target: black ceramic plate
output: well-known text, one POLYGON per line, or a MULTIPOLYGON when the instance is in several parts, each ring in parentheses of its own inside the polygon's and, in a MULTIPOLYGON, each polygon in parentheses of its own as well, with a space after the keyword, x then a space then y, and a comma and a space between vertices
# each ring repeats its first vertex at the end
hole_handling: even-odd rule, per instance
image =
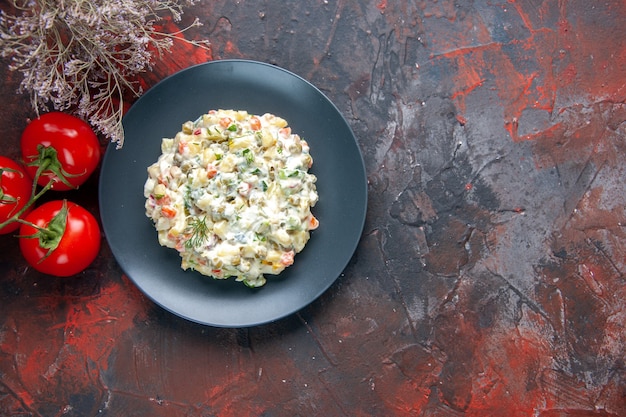
POLYGON ((351 128, 331 101, 307 81, 283 69, 259 62, 240 60, 224 60, 211 62, 188 68, 165 79, 149 90, 133 105, 124 118, 125 142, 121 150, 110 144, 103 161, 99 187, 100 211, 105 234, 114 255, 122 269, 147 296, 159 305, 175 314, 195 322, 220 327, 246 327, 270 322, 296 312, 317 298, 337 279, 353 255, 363 230, 367 201, 367 181, 362 157, 351 128), (147 177, 147 167, 159 158, 162 137, 174 137, 185 121, 195 119, 209 109, 243 109, 252 114, 273 113, 286 119, 294 132, 309 141, 314 162, 311 172, 316 175, 319 201, 312 210, 320 222, 303 251, 296 255, 295 263, 278 276, 269 275, 267 285, 252 290, 233 280, 215 280, 193 271, 182 271, 177 251, 159 245, 154 227, 144 213, 143 185, 147 177))

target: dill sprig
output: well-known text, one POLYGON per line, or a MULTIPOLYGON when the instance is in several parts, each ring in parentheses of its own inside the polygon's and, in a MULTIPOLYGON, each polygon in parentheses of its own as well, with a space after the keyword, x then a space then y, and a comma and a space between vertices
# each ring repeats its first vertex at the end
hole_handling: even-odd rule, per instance
POLYGON ((189 238, 185 243, 185 247, 189 249, 199 247, 207 240, 210 230, 206 222, 206 216, 201 218, 194 218, 190 225, 191 227, 191 234, 189 238))
POLYGON ((30 92, 31 104, 36 113, 53 109, 60 111, 71 111, 90 122, 94 128, 120 147, 124 140, 122 122, 124 98, 129 94, 136 97, 142 94, 141 88, 133 77, 150 68, 153 56, 169 50, 174 39, 181 39, 203 48, 209 49, 208 41, 187 41, 180 35, 187 29, 202 25, 197 19, 189 26, 175 33, 160 31, 156 23, 170 17, 175 22, 181 21, 182 7, 180 3, 193 4, 194 0, 67 0, 10 0, 16 16, 0 10, 0 56, 10 59, 8 69, 22 73, 19 92, 30 92))

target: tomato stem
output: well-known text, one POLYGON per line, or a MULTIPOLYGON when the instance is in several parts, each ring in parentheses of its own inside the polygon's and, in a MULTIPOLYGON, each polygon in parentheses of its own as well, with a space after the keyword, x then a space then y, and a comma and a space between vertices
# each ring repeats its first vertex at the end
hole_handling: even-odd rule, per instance
MULTIPOLYGON (((37 229, 37 233, 30 236, 17 236, 22 237, 39 238, 41 247, 48 250, 44 259, 49 256, 58 245, 61 238, 65 230, 67 218, 67 203, 65 199, 62 210, 51 220, 46 228, 43 228, 20 218, 31 207, 48 191, 52 188, 57 179, 72 188, 76 188, 67 179, 67 177, 80 176, 67 173, 63 168, 58 158, 57 150, 51 146, 38 145, 38 156, 26 166, 36 166, 37 170, 33 179, 33 183, 29 200, 23 207, 4 222, 0 223, 0 229, 7 225, 16 221, 20 223, 25 224, 37 229), (51 177, 47 183, 37 192, 39 178, 47 171, 52 172, 56 177, 51 177)), ((0 169, 0 179, 2 172, 0 169)))
MULTIPOLYGON (((4 190, 0 187, 0 203, 17 203, 18 199, 4 193, 4 190)), ((9 172, 18 173, 18 174, 23 176, 19 171, 6 167, 4 168, 0 168, 0 185, 1 185, 2 176, 3 172, 9 172)))
POLYGON ((30 235, 18 235, 17 238, 37 238, 39 241, 39 246, 43 249, 47 249, 46 255, 38 261, 41 262, 51 255, 53 251, 57 248, 65 232, 67 223, 68 211, 67 200, 64 199, 62 208, 51 218, 46 227, 42 227, 21 219, 17 219, 18 222, 29 225, 37 230, 37 232, 30 235))
MULTIPOLYGON (((18 211, 5 221, 0 224, 0 229, 13 222, 17 221, 21 223, 28 223, 21 220, 20 217, 42 196, 49 190, 50 190, 55 181, 51 178, 48 183, 37 192, 37 182, 41 174, 42 173, 38 170, 35 175, 35 177, 33 180, 33 186, 31 191, 31 195, 28 202, 18 211)), ((0 172, 0 179, 1 177, 1 170, 0 172)), ((0 188, 0 193, 2 192, 0 188)))
POLYGON ((36 187, 37 181, 42 174, 46 172, 51 172, 60 181, 67 186, 73 189, 77 188, 69 182, 67 178, 76 177, 84 174, 71 174, 64 170, 62 165, 58 158, 58 152, 53 146, 45 146, 41 144, 37 146, 38 156, 32 156, 33 160, 26 165, 31 166, 38 167, 35 175, 36 179, 32 187, 36 187))

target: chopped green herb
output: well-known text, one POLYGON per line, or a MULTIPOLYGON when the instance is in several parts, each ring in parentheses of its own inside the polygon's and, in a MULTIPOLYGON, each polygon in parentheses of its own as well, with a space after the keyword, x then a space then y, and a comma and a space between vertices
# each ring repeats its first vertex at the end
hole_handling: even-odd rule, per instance
POLYGON ((255 159, 253 152, 249 149, 247 148, 242 151, 242 154, 246 160, 247 163, 249 164, 253 162, 254 162, 254 157, 255 159))
POLYGON ((231 125, 226 129, 232 132, 236 132, 237 130, 237 126, 234 124, 231 125))
POLYGON ((298 170, 299 169, 290 170, 284 169, 280 169, 278 173, 278 178, 284 180, 290 178, 298 178, 302 176, 302 171, 298 170))

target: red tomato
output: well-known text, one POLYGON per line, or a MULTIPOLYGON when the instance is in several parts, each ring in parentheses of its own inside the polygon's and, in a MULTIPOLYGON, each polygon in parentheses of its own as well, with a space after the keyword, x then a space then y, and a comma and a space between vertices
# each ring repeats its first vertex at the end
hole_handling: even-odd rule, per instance
MULTIPOLYGON (((0 223, 3 223, 16 214, 29 202, 32 188, 32 181, 24 167, 8 157, 0 156, 0 223)), ((11 222, 0 229, 0 234, 5 234, 10 233, 18 229, 20 224, 17 222, 11 222)))
POLYGON ((50 163, 51 158, 46 158, 46 167, 38 181, 39 186, 45 186, 50 180, 54 181, 51 189, 58 190, 69 190, 83 184, 96 168, 100 160, 101 152, 99 141, 95 133, 85 121, 71 115, 60 112, 51 112, 42 115, 30 123, 25 129, 21 138, 21 152, 29 173, 34 179, 37 171, 37 163, 40 153, 40 146, 50 151, 50 147, 56 151, 57 164, 50 163), (69 185, 59 180, 60 175, 66 178, 69 185))
POLYGON ((41 228, 48 228, 51 232, 42 232, 29 224, 21 224, 19 241, 21 252, 28 263, 35 269, 46 274, 62 277, 74 275, 84 270, 94 261, 100 250, 101 238, 100 228, 94 216, 84 208, 74 203, 63 200, 55 200, 43 204, 35 209, 24 219, 41 228), (62 219, 64 205, 66 209, 66 220, 62 219))

